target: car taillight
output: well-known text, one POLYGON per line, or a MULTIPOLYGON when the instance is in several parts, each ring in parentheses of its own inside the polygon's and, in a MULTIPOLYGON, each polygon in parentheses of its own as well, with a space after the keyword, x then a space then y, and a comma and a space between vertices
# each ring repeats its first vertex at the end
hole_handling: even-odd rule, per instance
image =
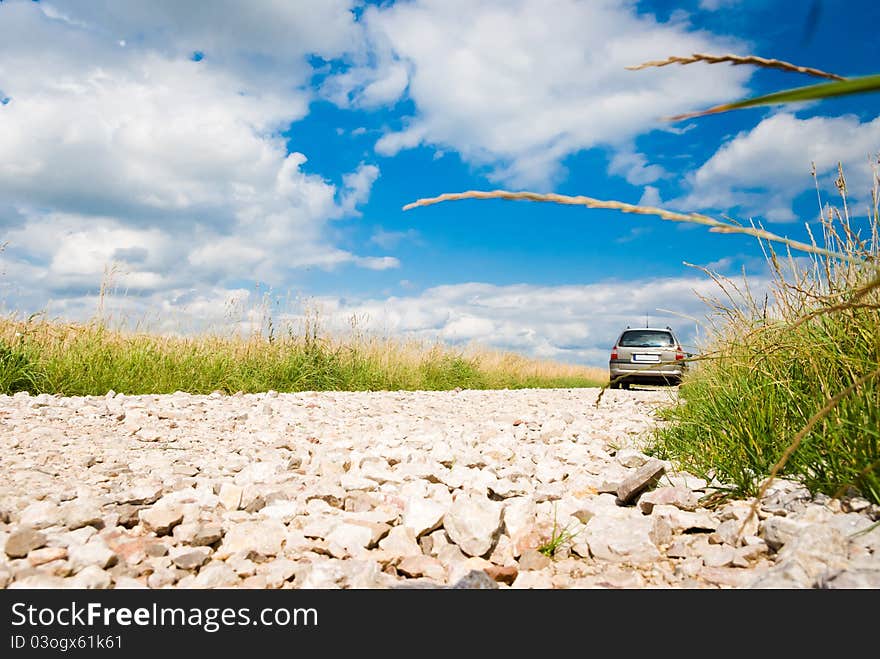
POLYGON ((610 359, 613 360, 617 360, 618 358, 618 350, 616 345, 612 350, 611 352, 610 359))
POLYGON ((676 361, 683 360, 685 359, 685 355, 680 345, 679 347, 678 345, 675 358, 676 361))

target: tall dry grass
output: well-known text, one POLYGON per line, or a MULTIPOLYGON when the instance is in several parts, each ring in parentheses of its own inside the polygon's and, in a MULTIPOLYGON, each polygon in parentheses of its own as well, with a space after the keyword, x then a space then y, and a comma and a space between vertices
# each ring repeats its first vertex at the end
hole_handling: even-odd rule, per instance
POLYGON ((737 281, 715 275, 722 293, 709 302, 712 311, 701 366, 682 385, 680 403, 663 414, 668 423, 658 430, 654 450, 660 455, 672 457, 697 472, 715 475, 741 494, 761 494, 775 476, 782 475, 801 481, 812 490, 832 495, 858 494, 880 503, 880 241, 878 237, 878 188, 880 176, 875 175, 870 213, 860 232, 853 227, 847 202, 846 186, 842 171, 838 179, 840 206, 822 212, 821 237, 827 249, 847 257, 795 257, 790 251, 780 256, 771 245, 763 244, 769 277, 765 296, 758 294, 748 280, 737 281))
POLYGON ((458 349, 439 343, 399 339, 356 332, 335 335, 321 331, 316 318, 308 317, 303 327, 271 328, 271 332, 173 335, 113 329, 100 319, 85 323, 66 323, 42 318, 18 319, 8 317, 0 320, 0 393, 23 391, 79 395, 102 395, 110 390, 132 394, 154 394, 187 391, 192 393, 323 390, 422 390, 508 388, 585 387, 599 386, 608 380, 603 370, 534 359, 503 352, 471 347, 458 349))

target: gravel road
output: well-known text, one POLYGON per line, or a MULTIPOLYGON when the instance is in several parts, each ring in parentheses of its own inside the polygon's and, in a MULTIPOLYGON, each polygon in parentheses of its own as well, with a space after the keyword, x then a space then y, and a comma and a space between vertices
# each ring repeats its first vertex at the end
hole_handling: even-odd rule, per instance
POLYGON ((639 452, 659 406, 671 404, 675 390, 606 391, 596 408, 598 389, 413 392, 349 392, 128 396, 112 392, 99 397, 0 396, 0 588, 370 588, 429 587, 570 588, 741 588, 880 587, 880 528, 870 529, 880 510, 863 499, 837 500, 811 494, 793 482, 776 481, 751 516, 751 500, 737 500, 709 510, 699 500, 715 485, 639 452))

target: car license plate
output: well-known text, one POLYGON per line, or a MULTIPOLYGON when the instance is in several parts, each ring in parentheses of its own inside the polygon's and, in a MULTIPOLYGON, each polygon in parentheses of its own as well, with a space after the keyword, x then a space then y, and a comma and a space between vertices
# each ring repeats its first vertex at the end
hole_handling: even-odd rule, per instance
POLYGON ((651 362, 656 363, 660 362, 660 356, 652 354, 634 354, 632 358, 633 362, 651 362))

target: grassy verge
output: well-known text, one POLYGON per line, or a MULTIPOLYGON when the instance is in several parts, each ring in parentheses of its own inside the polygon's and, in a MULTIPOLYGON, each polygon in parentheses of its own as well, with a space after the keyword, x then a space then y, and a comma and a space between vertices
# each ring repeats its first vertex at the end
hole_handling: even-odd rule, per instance
POLYGON ((665 411, 666 423, 657 430, 653 452, 675 460, 699 474, 712 474, 735 487, 736 494, 755 495, 766 476, 783 475, 802 481, 810 490, 836 496, 856 493, 880 504, 880 270, 876 181, 867 235, 860 237, 852 227, 846 206, 845 185, 841 174, 842 211, 831 209, 822 222, 826 248, 841 256, 780 257, 766 244, 765 249, 770 273, 766 297, 754 290, 761 282, 735 283, 716 276, 725 294, 712 304, 716 310, 701 361, 682 385, 679 405, 665 411))
POLYGON ((588 387, 606 384, 608 373, 598 369, 528 359, 514 354, 474 349, 457 351, 441 345, 357 336, 345 338, 320 337, 314 331, 280 339, 261 336, 204 335, 185 337, 115 331, 101 323, 71 324, 41 320, 23 321, 0 319, 0 393, 23 391, 79 395, 102 395, 111 390, 128 394, 152 394, 185 391, 194 393, 231 392, 349 390, 424 390, 509 388, 588 387))

